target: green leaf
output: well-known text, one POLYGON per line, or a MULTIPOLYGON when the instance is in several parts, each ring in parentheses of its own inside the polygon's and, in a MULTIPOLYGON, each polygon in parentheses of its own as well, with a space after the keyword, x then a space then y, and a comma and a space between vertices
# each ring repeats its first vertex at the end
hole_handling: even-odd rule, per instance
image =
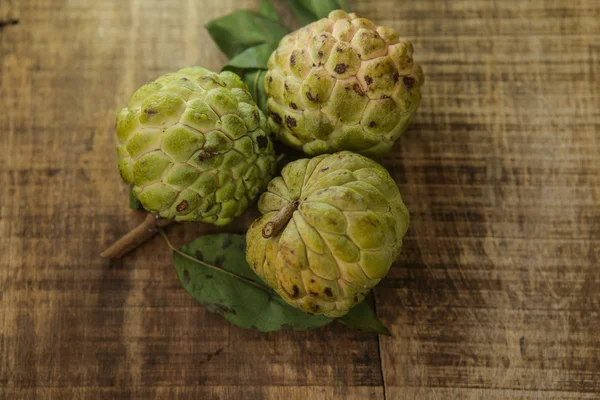
POLYGON ((251 94, 261 110, 266 111, 266 103, 267 99, 264 88, 264 77, 266 73, 268 60, 272 52, 276 49, 277 45, 270 43, 267 43, 247 49, 230 60, 223 70, 231 71, 239 75, 249 88, 251 94))
POLYGON ((391 336, 389 331, 379 319, 373 309, 368 305, 366 301, 363 301, 351 309, 347 314, 340 318, 338 320, 345 325, 353 329, 361 330, 361 331, 369 333, 374 333, 391 336))
POLYGON ((331 322, 330 318, 306 314, 286 303, 257 277, 245 260, 245 236, 226 233, 205 235, 182 247, 181 253, 174 251, 174 263, 179 279, 186 290, 199 302, 213 312, 220 314, 232 323, 240 327, 265 332, 281 330, 304 330, 323 326, 331 322), (221 270, 202 265, 197 260, 222 268, 221 270))
POLYGON ((260 14, 247 10, 240 10, 210 22, 205 25, 211 36, 220 49, 231 59, 238 54, 251 47, 267 43, 273 43, 277 44, 282 37, 288 33, 288 29, 280 23, 260 14))
POLYGON ((267 69, 267 63, 272 53, 277 47, 277 43, 265 43, 247 49, 230 59, 226 67, 231 67, 241 69, 267 69))
POLYGON ((259 7, 259 14, 260 14, 274 21, 280 22, 280 19, 276 11, 269 0, 262 0, 259 7))
POLYGON ((141 203, 136 197, 133 192, 133 189, 134 185, 130 185, 129 196, 129 205, 131 209, 136 210, 143 210, 143 207, 141 203))
POLYGON ((347 10, 349 9, 348 0, 288 0, 294 14, 302 25, 306 25, 328 16, 330 12, 341 8, 347 10))

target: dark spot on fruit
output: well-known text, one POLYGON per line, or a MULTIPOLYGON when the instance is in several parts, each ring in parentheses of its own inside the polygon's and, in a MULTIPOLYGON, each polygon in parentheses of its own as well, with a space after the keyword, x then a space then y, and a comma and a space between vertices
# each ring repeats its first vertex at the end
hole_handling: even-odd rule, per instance
POLYGON ((316 63, 315 65, 313 62, 312 67, 316 67, 316 63))
POLYGON ((327 35, 325 34, 321 34, 320 37, 324 39, 327 39, 327 35))
POLYGON ((384 94, 379 98, 384 99, 388 99, 391 97, 389 96, 384 94))
POLYGON ((342 63, 335 65, 334 71, 339 74, 343 74, 347 69, 347 65, 342 63))
POLYGON ((400 76, 398 72, 395 72, 393 75, 394 84, 395 83, 397 83, 399 79, 399 75, 400 76))
POLYGON ((317 53, 319 58, 322 58, 323 56, 323 52, 322 51, 318 51, 318 53, 317 53))
MULTIPOLYGON (((325 171, 329 170, 329 167, 324 167, 326 168, 321 169, 321 172, 325 172, 325 171)), ((324 190, 323 191, 323 192, 327 190, 326 189, 324 190)))
POLYGON ((358 297, 356 296, 354 296, 354 302, 357 303, 358 301, 358 297))
POLYGON ((337 47, 336 50, 339 54, 340 53, 344 51, 343 50, 341 47, 337 47))
POLYGON ((292 296, 293 298, 297 298, 299 295, 299 290, 298 286, 294 285, 293 286, 293 292, 292 296))
POLYGON ((273 79, 271 75, 268 80, 269 83, 272 83, 273 81, 273 79))
POLYGON ((353 90, 360 96, 362 97, 366 94, 364 92, 358 83, 356 83, 353 86, 353 90))
POLYGON ((284 85, 284 87, 286 91, 289 90, 289 87, 286 82, 284 85))
POLYGON ((367 75, 365 75, 365 82, 369 85, 373 83, 373 81, 372 77, 371 77, 367 75))
POLYGON ((317 304, 316 303, 313 307, 313 309, 316 313, 320 308, 321 307, 317 304))
POLYGON ((202 162, 202 161, 206 161, 211 159, 215 157, 217 155, 211 152, 212 148, 205 148, 205 152, 201 152, 198 157, 198 160, 202 162))
POLYGON ((414 78, 408 77, 403 77, 403 82, 406 87, 410 89, 411 88, 414 86, 415 80, 414 78))
POLYGON ((256 139, 258 146, 260 149, 264 149, 268 144, 268 139, 264 136, 258 136, 256 139))
POLYGON ((178 212, 182 212, 186 210, 188 207, 188 202, 185 200, 182 201, 182 202, 177 205, 176 209, 178 212))
POLYGON ((296 119, 290 116, 286 116, 285 121, 287 126, 290 128, 296 127, 297 123, 296 119))
POLYGON ((292 109, 297 110, 298 107, 297 106, 295 103, 292 102, 290 103, 289 104, 292 109))
POLYGON ((315 280, 314 279, 310 279, 310 283, 315 283, 315 280))
POLYGON ((309 291, 310 294, 314 296, 318 296, 320 294, 318 293, 313 291, 309 291))
POLYGON ((317 94, 314 98, 310 92, 307 92, 306 95, 309 101, 316 103, 320 102, 319 101, 319 97, 317 94))
POLYGON ((158 111, 154 109, 150 108, 149 109, 145 109, 144 111, 146 115, 150 116, 158 114, 158 111))
POLYGON ((376 126, 376 122, 375 121, 372 121, 369 123, 369 127, 374 128, 376 126))
POLYGON ((282 122, 282 117, 278 114, 274 112, 271 111, 270 114, 272 118, 277 124, 281 124, 282 122))
POLYGON ((295 66, 296 62, 296 59, 295 54, 292 54, 290 58, 290 64, 291 66, 295 66))
POLYGON ((180 79, 182 80, 180 81, 188 81, 188 78, 184 77, 180 79))
POLYGON ((332 297, 333 295, 331 288, 327 287, 328 288, 325 288, 324 292, 328 297, 332 297))

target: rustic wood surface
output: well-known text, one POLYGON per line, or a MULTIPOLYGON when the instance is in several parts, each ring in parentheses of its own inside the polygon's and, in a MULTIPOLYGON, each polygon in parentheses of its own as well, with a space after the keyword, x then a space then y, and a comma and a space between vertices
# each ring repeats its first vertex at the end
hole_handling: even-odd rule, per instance
MULTIPOLYGON (((160 399, 193 398, 216 399, 600 399, 600 3, 596 0, 493 0, 354 1, 354 10, 411 38, 427 76, 424 99, 414 125, 384 162, 398 183, 413 218, 403 254, 376 292, 377 311, 394 336, 377 338, 334 325, 313 332, 263 334, 239 329, 199 306, 179 285, 166 244, 157 237, 119 262, 99 258, 100 251, 144 218, 127 208, 127 187, 120 183, 116 166, 114 115, 138 86, 164 73, 195 63, 217 70, 226 62, 203 28, 205 22, 241 7, 256 7, 259 0, 0 0, 2 17, 18 15, 19 24, 0 26, 0 399, 160 399)), ((197 224, 169 228, 176 244, 191 240, 199 231, 197 224)))

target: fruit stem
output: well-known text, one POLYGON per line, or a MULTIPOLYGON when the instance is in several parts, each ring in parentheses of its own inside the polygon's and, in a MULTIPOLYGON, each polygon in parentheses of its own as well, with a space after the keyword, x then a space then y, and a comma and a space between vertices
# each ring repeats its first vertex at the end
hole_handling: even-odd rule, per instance
POLYGON ((144 221, 135 228, 126 234, 99 255, 105 258, 120 258, 156 234, 159 228, 165 227, 174 222, 172 219, 164 219, 155 214, 151 214, 149 213, 144 221))
POLYGON ((299 205, 299 200, 296 200, 290 203, 289 203, 281 209, 279 211, 263 228, 262 232, 262 236, 267 239, 272 237, 278 235, 280 231, 284 228, 294 213, 297 209, 299 205))

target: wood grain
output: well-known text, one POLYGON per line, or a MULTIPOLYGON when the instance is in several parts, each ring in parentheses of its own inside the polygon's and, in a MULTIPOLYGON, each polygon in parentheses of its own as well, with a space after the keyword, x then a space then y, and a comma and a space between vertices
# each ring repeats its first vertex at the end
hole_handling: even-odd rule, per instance
MULTIPOLYGON (((239 329, 198 306, 179 284, 168 249, 158 236, 120 262, 100 259, 99 252, 145 217, 128 209, 127 187, 118 181, 113 123, 116 112, 138 86, 164 73, 195 63, 216 70, 226 61, 203 28, 205 22, 239 8, 256 7, 259 1, 157 0, 36 0, 7 2, 21 23, 0 28, 0 287, 0 399, 183 399, 187 398, 304 399, 591 399, 600 396, 600 93, 600 8, 595 0, 501 1, 353 1, 356 12, 395 28, 415 43, 415 56, 427 72, 423 103, 414 124, 385 162, 400 188, 413 218, 402 256, 376 291, 377 310, 393 335, 390 339, 361 334, 336 325, 309 332, 256 333, 239 329)), ((193 239, 202 228, 197 225, 177 225, 168 232, 177 245, 193 239)))

